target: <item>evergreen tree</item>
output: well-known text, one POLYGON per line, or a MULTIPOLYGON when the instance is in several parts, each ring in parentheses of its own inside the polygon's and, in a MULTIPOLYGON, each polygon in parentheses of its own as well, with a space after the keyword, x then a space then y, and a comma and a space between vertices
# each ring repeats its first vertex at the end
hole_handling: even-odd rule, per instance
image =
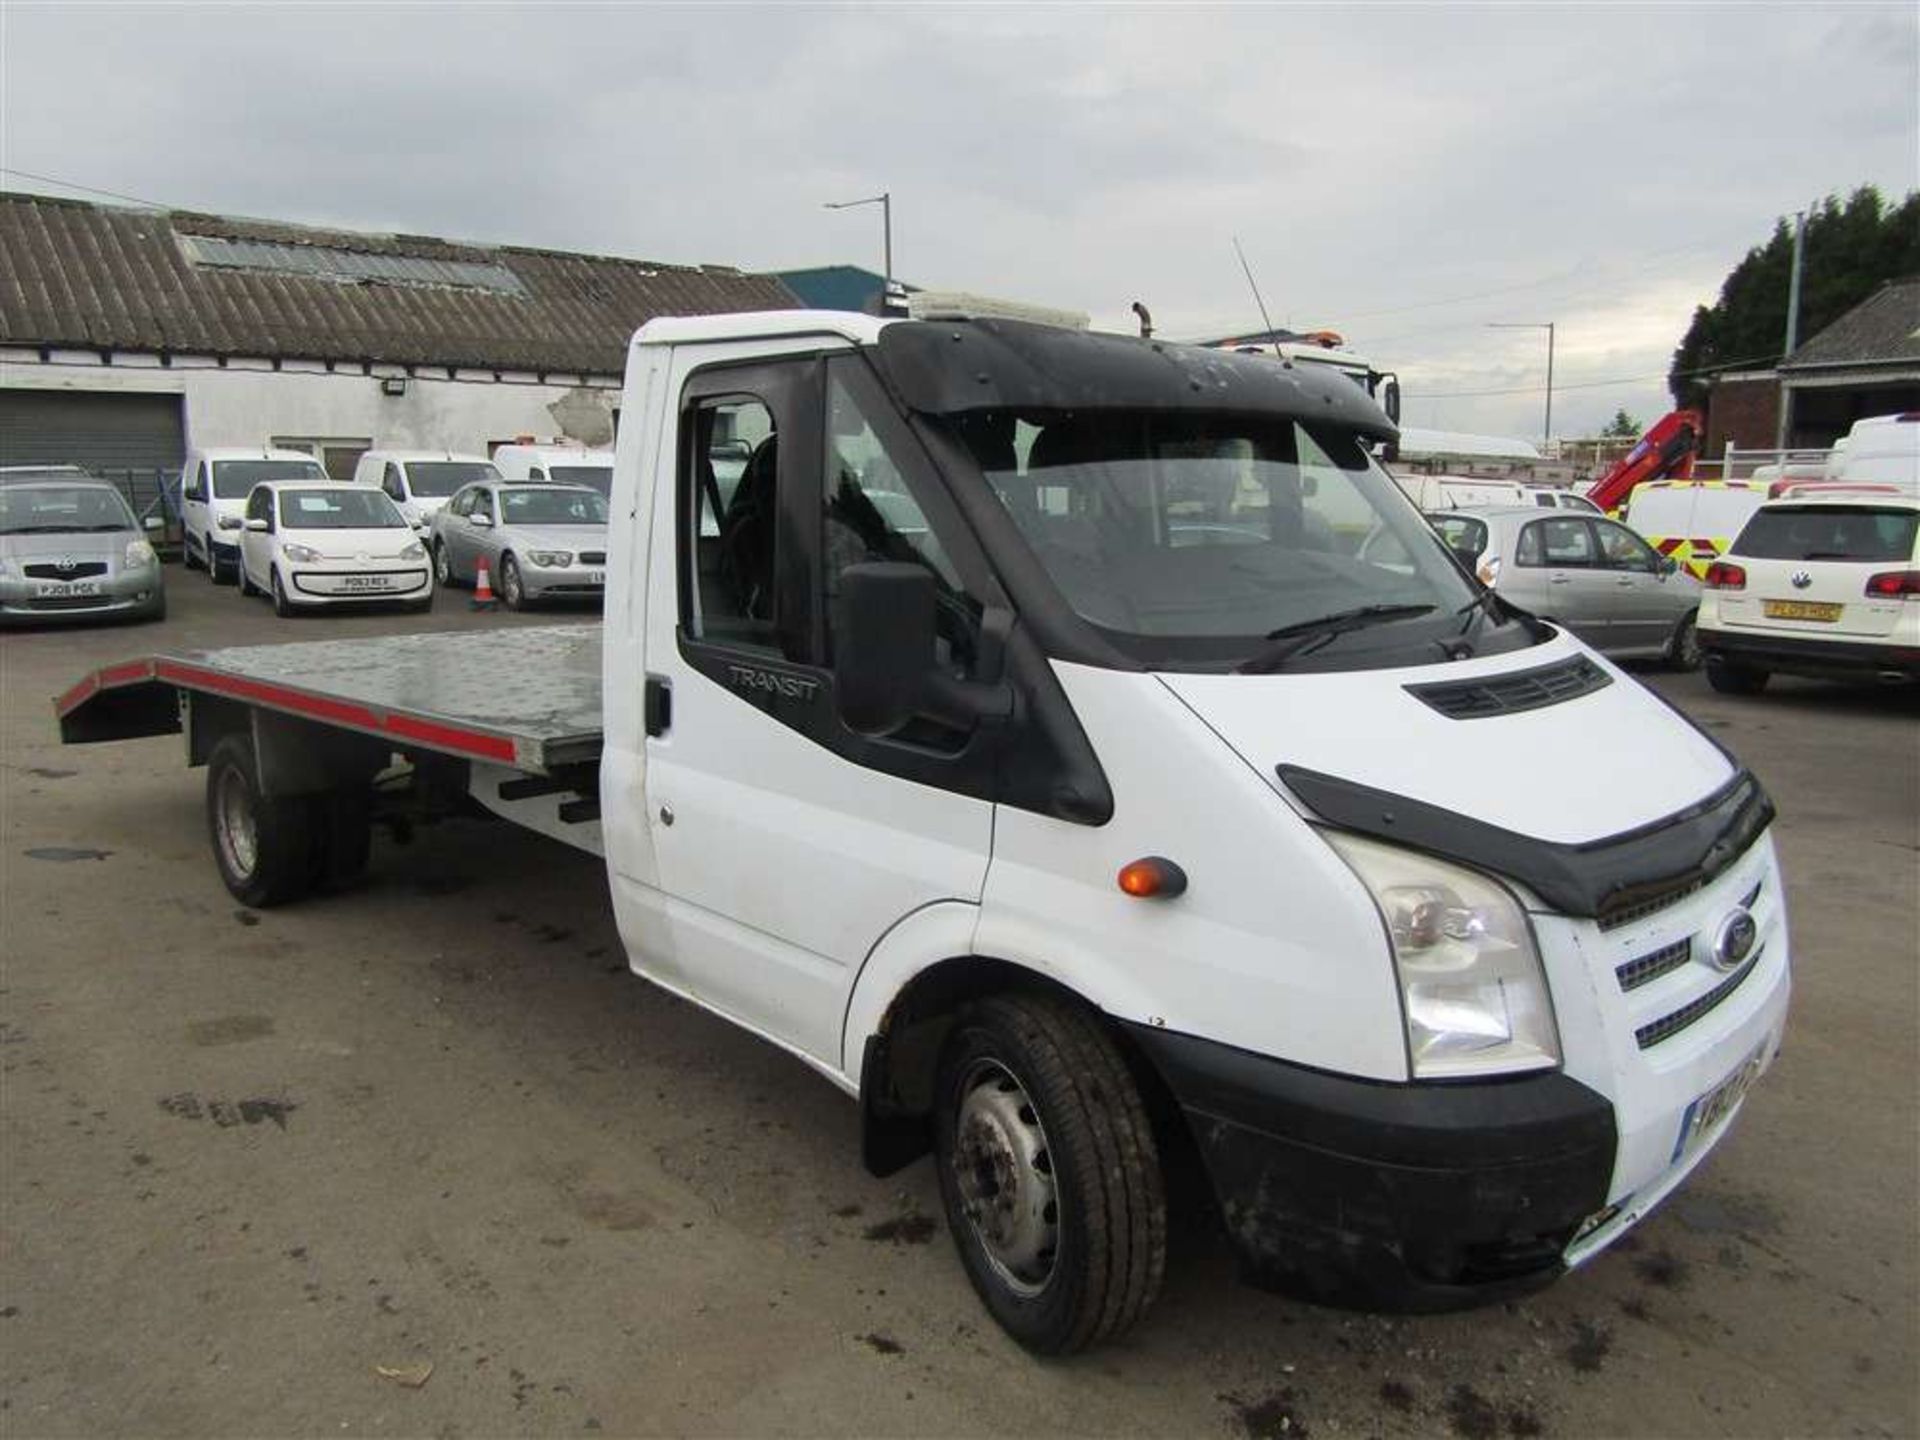
MULTIPOLYGON (((1812 337, 1889 280, 1920 273, 1920 192, 1910 192, 1898 207, 1889 207, 1876 188, 1862 185, 1843 201, 1832 195, 1813 208, 1807 219, 1798 335, 1802 341, 1812 337)), ((1697 371, 1776 365, 1782 356, 1793 247, 1793 225, 1782 217, 1765 243, 1752 249, 1725 279, 1716 305, 1696 307, 1690 326, 1673 356, 1668 383, 1677 405, 1699 405, 1710 377, 1697 371)))

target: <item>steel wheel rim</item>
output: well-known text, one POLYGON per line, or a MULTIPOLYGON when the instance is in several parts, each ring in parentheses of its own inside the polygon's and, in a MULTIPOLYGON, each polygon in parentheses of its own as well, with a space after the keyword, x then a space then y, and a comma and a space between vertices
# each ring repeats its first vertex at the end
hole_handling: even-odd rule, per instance
POLYGON ((1059 1197, 1047 1138, 1031 1098, 1015 1076, 999 1061, 976 1062, 962 1082, 952 1164, 963 1213, 986 1259, 1004 1284, 1024 1298, 1040 1294, 1055 1270, 1059 1240, 1059 1197))
POLYGON ((217 795, 216 812, 222 853, 232 871, 241 878, 251 877, 258 860, 258 839, 249 790, 244 778, 237 770, 229 768, 222 776, 217 795))

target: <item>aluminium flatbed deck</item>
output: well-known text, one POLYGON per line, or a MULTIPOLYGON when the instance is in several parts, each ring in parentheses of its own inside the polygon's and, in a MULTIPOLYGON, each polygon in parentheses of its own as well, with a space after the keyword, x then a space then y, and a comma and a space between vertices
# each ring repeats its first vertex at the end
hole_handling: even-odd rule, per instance
POLYGON ((539 774, 598 761, 602 744, 601 628, 597 624, 365 637, 158 654, 97 669, 54 701, 64 741, 77 744, 179 732, 178 692, 207 694, 394 741, 396 748, 427 750, 539 774))

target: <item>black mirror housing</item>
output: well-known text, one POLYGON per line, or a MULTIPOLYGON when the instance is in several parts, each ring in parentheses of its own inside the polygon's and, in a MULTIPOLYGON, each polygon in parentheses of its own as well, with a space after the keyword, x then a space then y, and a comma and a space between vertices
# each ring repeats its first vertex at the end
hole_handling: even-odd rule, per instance
POLYGON ((838 708, 848 727, 862 734, 879 735, 897 729, 916 713, 935 670, 936 596, 934 576, 922 566, 909 563, 875 562, 851 565, 842 572, 834 622, 834 675, 838 708))

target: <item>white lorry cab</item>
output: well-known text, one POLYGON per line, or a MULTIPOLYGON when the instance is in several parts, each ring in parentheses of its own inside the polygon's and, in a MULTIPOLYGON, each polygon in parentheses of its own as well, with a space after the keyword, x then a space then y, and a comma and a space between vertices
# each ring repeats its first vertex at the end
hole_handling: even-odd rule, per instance
POLYGON ((396 505, 407 522, 423 538, 430 532, 433 515, 454 493, 469 483, 502 479, 500 471, 486 457, 448 451, 372 450, 361 456, 354 469, 353 482, 379 486, 396 505))
POLYGON ((229 447, 191 450, 182 471, 183 562, 187 568, 202 567, 215 584, 233 583, 240 574, 240 538, 247 501, 256 483, 277 480, 325 480, 329 477, 318 460, 300 451, 229 447))
POLYGON ((1383 1308, 1467 1306, 1541 1284, 1603 1250, 1702 1163, 1779 1047, 1789 996, 1789 940, 1768 797, 1738 761, 1625 672, 1474 584, 1367 450, 1393 427, 1351 381, 1268 359, 1005 320, 897 320, 789 311, 650 321, 631 344, 613 489, 604 625, 333 641, 320 668, 296 644, 148 657, 88 675, 57 703, 70 742, 185 729, 189 761, 205 765, 217 864, 247 904, 281 903, 365 861, 368 815, 463 794, 513 822, 601 855, 632 969, 788 1050, 859 1102, 866 1165, 884 1175, 930 1154, 964 1270, 998 1323, 1036 1352, 1074 1351, 1120 1332, 1147 1309, 1166 1269, 1168 1167, 1203 1172, 1247 1275, 1316 1299, 1383 1308), (1567 762, 1568 734, 1607 734, 1633 770, 1567 762), (758 436, 724 503, 712 459, 735 436, 758 436), (501 669, 544 697, 537 716, 499 703, 501 669), (413 802, 390 770, 397 755, 421 778, 413 802), (1396 544, 1355 542, 1360 511, 1396 544))
POLYGON ((579 446, 511 444, 495 447, 492 460, 505 480, 549 481, 590 486, 605 495, 610 493, 614 456, 612 451, 586 449, 579 446))

